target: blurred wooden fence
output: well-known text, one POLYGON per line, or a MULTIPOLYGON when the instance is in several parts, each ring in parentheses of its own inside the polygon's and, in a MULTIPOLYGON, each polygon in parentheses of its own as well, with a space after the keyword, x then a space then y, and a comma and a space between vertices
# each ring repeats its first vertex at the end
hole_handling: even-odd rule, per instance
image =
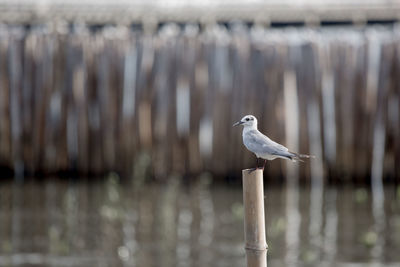
MULTIPOLYGON (((316 154, 317 160, 299 166, 300 177, 308 177, 312 174, 342 180, 369 181, 372 172, 387 179, 400 181, 400 69, 400 47, 399 30, 378 28, 314 30, 306 29, 271 30, 255 27, 250 29, 237 25, 228 30, 220 26, 213 26, 200 31, 190 24, 182 29, 174 25, 167 25, 154 35, 136 32, 124 27, 113 27, 92 31, 84 26, 68 28, 32 27, 0 27, 0 166, 13 168, 18 173, 53 172, 73 170, 83 174, 114 170, 133 175, 151 174, 158 178, 166 177, 171 174, 194 174, 206 171, 225 176, 240 176, 240 169, 255 166, 255 157, 244 149, 241 139, 241 129, 230 127, 245 114, 252 114, 259 118, 259 128, 273 139, 303 153, 316 154)), ((281 161, 277 160, 267 165, 266 175, 272 178, 286 174, 281 161)))

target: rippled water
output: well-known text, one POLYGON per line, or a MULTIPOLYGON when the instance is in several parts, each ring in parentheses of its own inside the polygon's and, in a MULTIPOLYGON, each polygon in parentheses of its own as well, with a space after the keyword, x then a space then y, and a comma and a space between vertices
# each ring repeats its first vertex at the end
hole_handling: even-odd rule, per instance
MULTIPOLYGON (((181 185, 174 179, 168 183, 139 186, 119 183, 112 177, 103 182, 74 182, 57 179, 52 179, 45 182, 30 182, 20 185, 10 182, 0 182, 0 266, 216 266, 245 266, 245 255, 243 247, 243 213, 241 188, 236 186, 211 185, 204 178, 190 186, 181 185)), ((369 190, 364 187, 340 187, 288 189, 284 186, 272 186, 266 188, 268 259, 268 266, 363 266, 367 263, 382 263, 386 266, 400 266, 400 190, 393 187, 385 187, 384 200, 377 203, 373 201, 369 190)))

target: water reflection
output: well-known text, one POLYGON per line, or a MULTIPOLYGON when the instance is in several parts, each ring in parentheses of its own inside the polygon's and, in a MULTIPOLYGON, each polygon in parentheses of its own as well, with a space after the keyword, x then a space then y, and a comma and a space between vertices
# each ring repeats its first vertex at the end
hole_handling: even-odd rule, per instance
MULTIPOLYGON (((210 185, 207 176, 189 187, 179 184, 180 179, 170 179, 167 184, 144 185, 120 184, 117 176, 111 175, 106 182, 77 183, 52 179, 42 183, 27 183, 20 185, 10 182, 0 183, 0 266, 206 266, 244 266, 242 192, 240 187, 230 187, 219 185, 210 185)), ((393 187, 384 188, 384 201, 377 204, 368 188, 337 187, 321 186, 299 188, 271 186, 266 189, 267 240, 269 245, 268 266, 362 266, 366 264, 396 266, 400 264, 398 249, 400 245, 400 190, 393 187)))

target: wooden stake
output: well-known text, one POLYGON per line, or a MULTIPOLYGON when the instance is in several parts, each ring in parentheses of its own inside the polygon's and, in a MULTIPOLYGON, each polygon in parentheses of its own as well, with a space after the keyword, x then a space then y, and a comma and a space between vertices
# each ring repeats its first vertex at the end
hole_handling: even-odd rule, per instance
POLYGON ((267 267, 267 262, 266 258, 267 254, 267 247, 265 231, 264 199, 263 180, 263 171, 259 169, 252 171, 247 169, 242 171, 243 185, 244 216, 245 246, 246 251, 247 267, 267 267))

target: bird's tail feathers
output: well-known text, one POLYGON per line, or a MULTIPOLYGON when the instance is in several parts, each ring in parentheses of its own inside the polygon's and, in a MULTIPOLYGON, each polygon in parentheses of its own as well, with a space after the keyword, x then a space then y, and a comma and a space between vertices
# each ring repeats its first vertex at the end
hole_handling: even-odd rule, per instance
POLYGON ((306 158, 314 158, 316 157, 312 155, 300 154, 293 152, 289 152, 294 155, 292 156, 291 160, 294 161, 304 162, 305 161, 301 159, 306 158))

